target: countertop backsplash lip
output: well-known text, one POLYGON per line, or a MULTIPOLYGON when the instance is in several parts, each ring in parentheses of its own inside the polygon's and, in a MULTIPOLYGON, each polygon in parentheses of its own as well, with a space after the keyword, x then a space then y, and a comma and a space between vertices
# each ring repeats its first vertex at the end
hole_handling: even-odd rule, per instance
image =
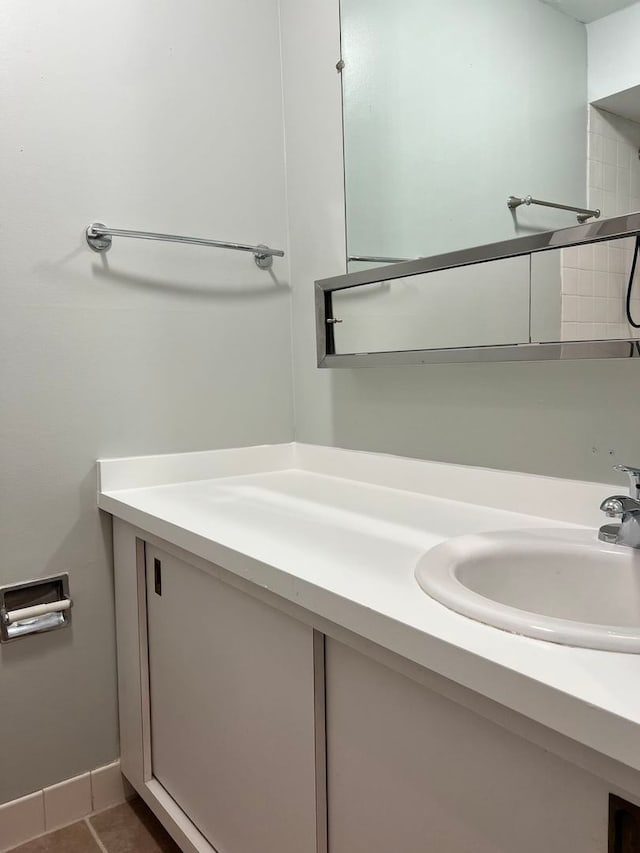
POLYGON ((239 475, 246 469, 246 473, 257 473, 261 470, 274 470, 291 466, 293 442, 273 444, 264 444, 162 454, 97 459, 98 493, 131 488, 142 488, 239 475))
POLYGON ((280 470, 295 469, 476 505, 519 512, 574 524, 596 526, 601 522, 600 501, 608 495, 625 489, 620 485, 599 483, 408 457, 394 454, 318 445, 301 442, 289 442, 177 453, 98 459, 98 493, 150 487, 280 470))

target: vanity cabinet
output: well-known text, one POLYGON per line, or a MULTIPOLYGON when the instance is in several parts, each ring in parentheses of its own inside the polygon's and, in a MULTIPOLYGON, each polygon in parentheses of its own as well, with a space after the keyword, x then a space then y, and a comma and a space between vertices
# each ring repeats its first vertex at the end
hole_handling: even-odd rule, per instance
POLYGON ((314 629, 149 543, 145 547, 151 767, 154 777, 218 853, 242 853, 246 851, 316 853, 314 629))
POLYGON ((606 853, 609 792, 637 802, 640 777, 632 770, 275 595, 265 587, 241 578, 242 556, 230 550, 220 551, 220 564, 206 561, 115 518, 114 528, 122 771, 175 838, 184 853, 541 853, 606 853))

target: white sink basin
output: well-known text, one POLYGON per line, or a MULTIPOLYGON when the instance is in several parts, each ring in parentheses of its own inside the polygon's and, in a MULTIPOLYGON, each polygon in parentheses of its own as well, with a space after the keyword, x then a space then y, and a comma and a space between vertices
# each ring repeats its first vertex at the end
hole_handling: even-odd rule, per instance
POLYGON ((545 529, 469 535, 449 540, 425 553, 416 565, 415 578, 427 594, 458 613, 506 631, 561 644, 613 651, 640 653, 640 550, 600 543, 594 530, 572 529, 545 529))

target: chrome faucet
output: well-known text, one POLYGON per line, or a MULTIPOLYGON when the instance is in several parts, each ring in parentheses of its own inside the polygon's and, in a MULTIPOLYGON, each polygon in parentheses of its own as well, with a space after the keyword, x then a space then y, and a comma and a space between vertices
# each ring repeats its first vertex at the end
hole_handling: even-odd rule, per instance
POLYGON ((628 474, 630 481, 630 496, 615 495, 607 498, 602 502, 600 508, 609 518, 621 518, 621 524, 606 524, 599 529, 598 538, 605 542, 636 548, 640 548, 640 469, 622 465, 616 465, 615 469, 628 474))

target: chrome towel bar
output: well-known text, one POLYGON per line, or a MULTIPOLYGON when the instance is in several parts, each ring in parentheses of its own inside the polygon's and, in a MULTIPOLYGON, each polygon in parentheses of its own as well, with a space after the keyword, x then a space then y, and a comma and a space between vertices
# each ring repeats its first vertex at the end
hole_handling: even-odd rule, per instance
POLYGON ((284 251, 271 248, 265 245, 251 245, 247 244, 198 238, 151 232, 110 228, 99 222, 94 222, 86 228, 86 240, 91 249, 97 252, 103 252, 109 249, 112 243, 112 236, 199 245, 216 248, 228 249, 252 253, 257 266, 262 269, 268 269, 272 266, 273 256, 284 257, 284 251))
POLYGON ((507 207, 512 210, 517 208, 522 205, 528 206, 534 205, 569 211, 577 214, 577 219, 579 223, 584 223, 591 218, 599 218, 601 213, 600 209, 589 209, 541 200, 529 195, 523 198, 513 196, 509 196, 507 203, 507 207))

